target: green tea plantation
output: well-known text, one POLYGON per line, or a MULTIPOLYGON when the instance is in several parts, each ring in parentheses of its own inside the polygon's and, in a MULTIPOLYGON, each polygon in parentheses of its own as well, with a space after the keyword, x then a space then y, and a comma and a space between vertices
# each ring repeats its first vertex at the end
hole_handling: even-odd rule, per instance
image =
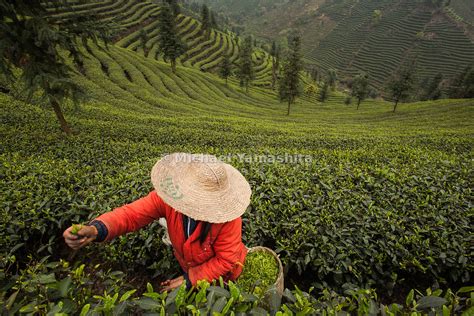
MULTIPOLYGON (((90 99, 80 105, 64 104, 64 114, 74 133, 69 137, 61 132, 53 111, 38 98, 26 103, 20 87, 12 86, 9 94, 0 93, 0 315, 251 315, 474 315, 473 157, 474 135, 474 99, 465 99, 402 103, 392 113, 392 103, 380 100, 365 100, 357 111, 355 105, 344 105, 344 93, 335 90, 327 102, 319 103, 314 96, 304 95, 293 104, 291 115, 286 116, 286 104, 278 101, 277 92, 268 88, 271 77, 267 53, 257 50, 253 56, 255 64, 260 66, 255 83, 247 94, 233 75, 227 83, 212 73, 221 52, 238 50, 239 38, 216 31, 203 46, 209 53, 190 52, 181 58, 175 74, 169 65, 152 53, 155 33, 149 28, 150 37, 143 52, 134 44, 137 34, 129 32, 119 44, 79 46, 85 58, 73 78, 87 93, 90 99), (181 287, 169 293, 159 293, 159 282, 182 274, 171 249, 162 242, 163 228, 156 222, 137 232, 122 236, 109 243, 96 243, 73 253, 65 244, 61 233, 72 224, 85 224, 98 215, 147 195, 152 189, 149 170, 165 154, 175 152, 215 154, 241 171, 252 187, 251 203, 243 217, 243 241, 248 247, 265 246, 278 253, 284 266, 286 290, 281 299, 271 288, 268 293, 245 293, 237 283, 202 282, 192 291, 181 287)), ((107 10, 121 10, 122 24, 138 25, 160 10, 152 1, 121 1, 91 3, 83 9, 107 16, 107 10)), ((198 26, 196 21, 181 15, 177 18, 183 34, 191 33, 198 26)))

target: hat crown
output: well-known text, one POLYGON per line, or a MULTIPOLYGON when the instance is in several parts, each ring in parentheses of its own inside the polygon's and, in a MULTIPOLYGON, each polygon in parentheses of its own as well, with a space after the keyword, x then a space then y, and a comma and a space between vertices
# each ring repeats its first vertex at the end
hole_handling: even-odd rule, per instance
POLYGON ((164 157, 156 163, 151 172, 151 179, 157 194, 165 203, 179 212, 195 220, 213 223, 223 223, 231 221, 242 215, 250 203, 251 189, 249 184, 241 173, 230 165, 218 160, 214 155, 175 153, 164 157))
POLYGON ((195 162, 193 164, 197 170, 196 171, 197 182, 201 187, 207 191, 217 191, 228 186, 228 180, 227 173, 222 163, 195 162))

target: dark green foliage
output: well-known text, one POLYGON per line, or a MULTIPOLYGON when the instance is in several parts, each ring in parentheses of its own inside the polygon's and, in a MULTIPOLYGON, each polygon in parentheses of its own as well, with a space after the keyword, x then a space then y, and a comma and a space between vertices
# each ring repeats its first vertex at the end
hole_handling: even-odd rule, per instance
POLYGON ((203 4, 201 10, 201 18, 202 28, 204 31, 208 31, 212 26, 211 25, 210 17, 210 13, 209 9, 206 4, 203 4))
POLYGON ((330 91, 330 86, 328 82, 329 81, 324 81, 320 89, 319 97, 319 101, 324 103, 329 97, 330 91))
POLYGON ((175 19, 171 11, 171 9, 168 5, 164 5, 160 11, 159 34, 159 46, 162 54, 165 61, 170 61, 172 70, 174 72, 176 72, 176 60, 179 56, 185 52, 185 46, 181 41, 177 34, 176 25, 175 19))
MULTIPOLYGON (((5 258, 14 245, 21 247, 13 252, 19 264, 27 264, 29 256, 52 254, 59 256, 64 246, 60 233, 72 222, 86 222, 98 214, 132 201, 150 192, 149 170, 164 151, 208 152, 218 156, 233 153, 275 154, 306 153, 313 156, 312 163, 264 163, 233 159, 231 163, 242 172, 251 184, 253 192, 251 208, 243 217, 245 245, 262 245, 277 248, 290 273, 302 272, 308 281, 338 287, 347 282, 359 285, 376 284, 388 289, 390 285, 405 285, 412 281, 423 286, 435 283, 466 282, 470 278, 469 251, 472 238, 469 210, 472 141, 469 137, 469 119, 472 108, 469 101, 439 101, 434 104, 415 104, 402 110, 404 120, 386 115, 385 102, 373 103, 364 114, 345 109, 351 115, 341 115, 337 106, 311 110, 310 105, 286 122, 274 97, 256 93, 256 99, 237 92, 235 97, 211 95, 206 88, 224 88, 220 81, 191 69, 179 75, 207 81, 198 96, 207 98, 202 104, 187 98, 159 98, 169 108, 160 108, 130 97, 134 95, 150 102, 156 99, 146 87, 134 88, 124 76, 114 84, 109 80, 109 90, 119 94, 118 84, 129 93, 113 97, 96 88, 91 89, 98 101, 88 105, 79 113, 70 113, 81 135, 65 141, 53 132, 50 118, 36 107, 18 102, 1 95, 5 155, 0 155, 1 190, 0 201, 0 249, 6 252, 0 258, 5 258), (248 109, 236 103, 236 96, 256 103, 248 109)), ((175 265, 171 252, 161 244, 161 229, 154 223, 140 231, 117 239, 110 243, 85 250, 100 262, 124 264, 121 269, 150 269, 159 273, 175 265)), ((166 67, 137 56, 131 51, 111 48, 109 58, 102 61, 112 64, 112 59, 125 66, 120 57, 129 56, 131 61, 139 60, 153 69, 156 75, 165 73, 169 76, 168 87, 173 88, 178 78, 166 67)), ((89 80, 97 79, 97 83, 108 80, 97 65, 97 71, 90 70, 89 80)), ((98 56, 105 53, 97 49, 93 52, 98 56)))
MULTIPOLYGON (((156 63, 130 51, 113 47, 108 52, 91 45, 92 52, 84 60, 86 77, 75 75, 75 80, 86 87, 96 100, 77 113, 67 111, 81 135, 64 140, 53 131, 50 118, 36 107, 0 95, 4 153, 0 157, 1 190, 0 205, 0 261, 12 263, 1 286, 23 273, 16 267, 27 266, 31 260, 49 253, 54 260, 65 253, 60 233, 72 222, 86 222, 98 214, 141 197, 150 191, 149 170, 160 154, 179 150, 220 154, 249 152, 258 154, 311 153, 313 161, 307 164, 246 162, 236 159, 231 162, 249 179, 254 191, 251 210, 244 215, 244 241, 249 246, 259 244, 277 248, 290 273, 302 272, 304 278, 319 288, 374 284, 389 290, 394 286, 414 285, 425 288, 437 282, 444 287, 453 282, 469 282, 471 270, 470 246, 473 242, 470 213, 472 140, 468 119, 472 113, 469 100, 415 104, 403 109, 400 116, 386 115, 385 102, 373 101, 363 114, 348 107, 333 111, 333 106, 295 109, 298 114, 290 119, 283 118, 273 94, 256 89, 254 98, 228 88, 213 76, 188 69, 177 76, 161 63, 156 63), (351 115, 341 115, 341 109, 351 115)), ((160 241, 161 229, 154 223, 141 231, 121 237, 111 243, 83 250, 95 261, 121 265, 126 268, 161 274, 172 265, 177 269, 171 253, 160 241)), ((18 295, 55 304, 57 298, 44 299, 44 288, 35 283, 32 292, 21 290, 18 295)), ((351 313, 359 305, 338 297, 324 302, 325 306, 339 306, 351 313)), ((420 299, 415 293, 405 310, 417 310, 415 300, 426 306, 430 301, 420 299)), ((102 289, 99 285, 86 282, 74 292, 102 289)), ((89 300, 92 309, 105 307, 105 299, 95 298, 89 300)), ((13 289, 0 296, 0 305, 15 293, 13 289)), ((368 313, 362 309, 374 305, 368 300, 360 304, 362 316, 368 313)), ((114 288, 107 293, 93 293, 102 296, 115 296, 114 288)), ((221 298, 217 307, 223 310, 227 304, 221 298)), ((65 272, 55 277, 58 281, 66 276, 65 272)), ((140 302, 146 307, 150 300, 140 302)))
POLYGON ((273 40, 270 54, 272 59, 272 81, 271 85, 272 89, 274 89, 278 78, 279 67, 280 59, 280 49, 273 40))
POLYGON ((179 14, 180 14, 181 10, 177 0, 165 0, 166 2, 170 7, 175 17, 179 14))
MULTIPOLYGON (((83 57, 77 47, 77 43, 81 42, 86 45, 89 38, 96 42, 99 38, 106 41, 113 29, 109 23, 100 23, 91 15, 79 15, 62 19, 56 19, 48 13, 40 0, 28 1, 18 0, 12 1, 0 0, 0 6, 0 51, 0 71, 10 82, 21 81, 26 90, 27 99, 31 99, 34 93, 38 91, 42 93, 44 99, 48 101, 53 108, 64 132, 70 135, 71 131, 62 113, 61 104, 67 99, 71 99, 76 102, 84 97, 84 93, 76 83, 71 80, 70 74, 76 70, 67 60, 72 59, 74 65, 81 70, 83 57), (18 79, 14 74, 14 68, 18 68, 22 71, 18 79), (65 58, 67 52, 69 58, 65 58)), ((57 1, 52 4, 54 9, 60 6, 67 6, 67 1, 57 1)))
POLYGON ((440 86, 443 79, 443 74, 439 73, 430 81, 428 81, 426 86, 422 87, 424 91, 423 90, 424 93, 421 98, 421 100, 425 101, 426 100, 436 100, 440 98, 442 93, 441 91, 441 87, 440 86))
POLYGON ((463 71, 453 78, 450 83, 448 89, 448 94, 450 98, 474 98, 474 69, 472 65, 466 67, 463 71))
POLYGON ((218 28, 217 19, 216 21, 215 13, 212 11, 210 11, 210 23, 209 23, 211 28, 217 29, 218 28))
POLYGON ((367 98, 367 97, 369 93, 369 88, 368 75, 364 73, 361 73, 355 77, 352 83, 352 96, 356 98, 357 100, 357 109, 359 109, 360 103, 367 98))
POLYGON ((394 103, 393 113, 395 112, 398 104, 400 101, 404 101, 408 99, 415 86, 415 61, 409 61, 401 66, 401 68, 393 75, 391 79, 387 85, 387 89, 394 103))
POLYGON ((283 67, 283 75, 280 81, 279 86, 279 96, 281 101, 285 100, 288 102, 287 115, 291 114, 290 113, 290 107, 300 93, 300 73, 303 67, 301 59, 301 41, 299 36, 295 36, 290 40, 289 47, 289 52, 287 58, 283 67))
POLYGON ((319 79, 319 72, 317 68, 315 67, 313 67, 309 72, 311 77, 314 82, 317 82, 319 79))
POLYGON ((249 86, 254 78, 255 74, 254 73, 252 58, 253 49, 252 40, 252 36, 248 36, 245 38, 239 53, 239 62, 237 75, 240 80, 242 87, 243 85, 248 93, 249 86))
POLYGON ((326 80, 329 86, 333 91, 335 90, 338 79, 337 70, 335 69, 329 69, 327 76, 327 80, 326 80))
POLYGON ((352 98, 351 96, 347 96, 344 101, 345 106, 346 105, 350 105, 352 102, 352 98))
POLYGON ((226 82, 226 86, 227 85, 228 77, 231 76, 232 72, 232 68, 231 67, 232 65, 228 56, 229 55, 225 55, 222 61, 219 74, 221 78, 224 78, 226 82))
POLYGON ((3 315, 29 314, 40 315, 174 315, 210 315, 215 312, 221 315, 237 314, 262 315, 338 315, 342 314, 367 315, 383 314, 388 315, 407 316, 431 314, 436 315, 470 315, 472 307, 469 301, 474 292, 474 287, 463 287, 456 291, 429 288, 422 292, 411 290, 406 297, 400 297, 398 302, 390 303, 386 299, 382 302, 374 290, 349 287, 341 294, 325 289, 317 293, 310 290, 308 294, 297 288, 293 290, 286 289, 281 299, 274 290, 270 290, 264 295, 253 295, 241 289, 239 285, 229 282, 225 287, 218 282, 211 284, 201 280, 196 287, 188 291, 184 285, 169 292, 161 293, 153 280, 138 289, 127 283, 123 272, 106 269, 99 265, 94 266, 76 263, 71 267, 67 261, 49 262, 44 258, 39 262, 33 262, 10 282, 5 284, 4 274, 0 274, 0 283, 4 284, 0 289, 0 310, 3 315))

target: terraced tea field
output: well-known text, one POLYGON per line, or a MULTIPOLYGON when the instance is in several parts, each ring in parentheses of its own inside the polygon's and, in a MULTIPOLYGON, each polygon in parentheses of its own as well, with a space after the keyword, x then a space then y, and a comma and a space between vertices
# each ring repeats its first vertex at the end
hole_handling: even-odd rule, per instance
POLYGON ((337 26, 318 45, 307 51, 308 61, 317 65, 323 69, 335 68, 340 71, 341 76, 353 76, 362 71, 367 72, 372 80, 371 84, 376 87, 383 87, 386 83, 389 76, 406 58, 417 58, 417 76, 421 79, 434 77, 440 71, 445 77, 451 77, 474 60, 474 43, 455 22, 441 14, 434 14, 428 10, 421 10, 415 2, 409 1, 403 1, 395 4, 391 1, 364 1, 345 9, 345 14, 341 17, 340 7, 335 7, 335 13, 330 6, 325 13, 337 21, 337 26), (373 24, 372 14, 373 10, 382 10, 383 16, 378 24, 373 24))
MULTIPOLYGON (((59 19, 63 19, 73 15, 77 16, 93 14, 100 20, 108 21, 113 19, 123 30, 117 40, 115 45, 135 51, 148 58, 160 60, 158 42, 158 24, 159 6, 151 1, 123 0, 119 1, 94 1, 90 3, 73 5, 73 3, 61 10, 50 10, 51 15, 59 19), (141 38, 143 31, 146 35, 145 44, 141 38)), ((201 23, 193 18, 180 14, 176 19, 178 34, 187 47, 186 51, 178 60, 183 66, 194 67, 203 71, 217 73, 221 62, 225 55, 229 56, 232 63, 236 66, 239 56, 240 39, 231 33, 227 34, 217 30, 212 30, 208 37, 201 29, 201 23)), ((271 83, 271 66, 268 53, 256 47, 253 57, 256 79, 254 84, 258 86, 269 87, 271 83)))
POLYGON ((372 86, 381 91, 391 74, 408 58, 416 58, 418 62, 417 67, 417 75, 420 80, 434 77, 439 71, 448 79, 474 61, 473 1, 467 0, 444 1, 447 6, 440 8, 426 4, 430 1, 386 0, 368 0, 364 1, 350 0, 337 0, 331 1, 317 0, 276 2, 260 0, 248 1, 220 0, 208 2, 217 9, 225 12, 224 8, 228 8, 230 16, 235 16, 252 32, 265 39, 283 38, 292 29, 298 29, 302 36, 302 49, 306 63, 326 72, 330 69, 337 69, 341 79, 352 77, 362 71, 368 73, 372 86), (373 17, 375 10, 381 10, 381 19, 376 23, 373 17), (245 10, 252 5, 256 10, 245 10))
MULTIPOLYGON (((69 110, 66 116, 79 134, 69 139, 59 135, 52 114, 37 107, 16 102, 4 96, 2 104, 2 133, 6 150, 2 156, 7 194, 3 195, 5 225, 15 223, 20 239, 36 236, 38 241, 51 237, 73 219, 82 220, 145 194, 150 188, 148 173, 153 162, 164 152, 182 151, 211 153, 219 155, 234 154, 232 161, 250 179, 254 192, 251 209, 246 216, 245 237, 249 244, 264 244, 281 250, 284 260, 293 271, 319 271, 318 279, 339 283, 337 276, 341 273, 354 282, 386 281, 385 272, 438 274, 450 271, 455 279, 465 278, 467 253, 470 229, 468 221, 472 143, 472 100, 446 101, 402 105, 399 112, 392 113, 390 103, 368 101, 357 111, 336 98, 324 105, 304 99, 297 102, 290 117, 285 116, 285 104, 279 103, 273 91, 253 87, 248 96, 232 81, 227 88, 222 80, 193 68, 178 67, 177 74, 172 74, 166 63, 139 56, 126 48, 111 47, 109 51, 95 47, 84 61, 85 75, 76 78, 89 92, 93 99, 79 111, 69 110), (306 164, 249 162, 238 158, 237 154, 273 155, 296 154, 310 155, 313 162, 306 164), (439 257, 447 246, 455 247, 456 260, 449 264, 439 257), (399 234, 414 234, 408 240, 389 245, 386 239, 399 234), (384 238, 375 236, 384 225, 393 225, 393 232, 384 238), (425 230, 431 224, 454 235, 441 239, 436 230, 425 230), (334 256, 331 252, 348 247, 346 236, 354 243, 344 256, 334 256), (367 266, 368 258, 384 251, 393 252, 392 257, 382 256, 367 266), (18 192, 33 180, 34 185, 25 200, 18 192), (35 222, 22 229, 32 218, 30 212, 24 213, 22 209, 34 211, 35 222), (440 245, 437 251, 425 242, 426 238, 440 245), (55 223, 55 229, 44 230, 48 222, 55 223), (434 259, 415 266, 409 262, 425 260, 434 259), (347 220, 358 213, 359 221, 347 220), (378 264, 391 269, 375 270, 378 264), (375 248, 367 252, 367 241, 375 248), (57 187, 55 177, 63 179, 57 187), (355 245, 364 247, 354 252, 355 245), (424 213, 422 222, 416 217, 424 213), (457 228, 449 228, 453 220, 457 228)), ((136 255, 147 262, 154 257, 150 254, 138 254, 127 244, 132 265, 136 265, 136 255)), ((8 236, 2 236, 6 243, 12 242, 8 236)))
MULTIPOLYGON (((170 251, 161 240, 162 229, 157 223, 103 245, 94 245, 70 255, 62 240, 62 231, 72 223, 84 223, 98 215, 143 196, 152 190, 149 175, 151 167, 164 153, 185 152, 215 154, 238 168, 248 180, 252 188, 251 205, 243 217, 243 240, 249 246, 261 245, 277 250, 285 266, 286 286, 306 289, 315 285, 320 298, 311 300, 296 290, 294 294, 310 306, 300 306, 297 299, 287 305, 294 311, 360 310, 362 314, 378 300, 373 291, 353 292, 354 286, 377 289, 385 299, 397 299, 409 295, 401 309, 406 313, 415 311, 423 295, 432 300, 433 292, 408 292, 410 288, 442 287, 445 298, 437 297, 451 313, 469 308, 468 297, 473 289, 452 293, 446 290, 472 284, 472 217, 474 101, 470 99, 401 104, 394 114, 390 103, 376 100, 364 101, 358 111, 354 105, 343 105, 344 95, 336 91, 324 105, 307 96, 296 100, 290 117, 286 115, 286 104, 278 102, 276 91, 265 89, 269 56, 257 50, 254 57, 259 69, 258 84, 245 93, 233 77, 228 84, 213 74, 201 71, 200 67, 214 68, 199 51, 188 50, 182 57, 176 73, 153 53, 154 29, 150 26, 146 52, 135 43, 136 32, 131 32, 111 47, 90 45, 90 49, 80 48, 85 56, 83 65, 72 77, 88 92, 89 100, 78 108, 65 104, 65 115, 75 133, 70 138, 61 134, 53 112, 43 105, 25 103, 0 93, 0 132, 2 139, 0 158, 0 283, 0 305, 9 311, 13 309, 40 313, 53 310, 77 314, 86 307, 104 312, 107 305, 115 313, 128 307, 157 313, 182 300, 185 293, 174 291, 169 300, 153 290, 158 281, 180 273, 170 251), (337 298, 323 289, 333 289, 348 296, 334 306, 330 304, 337 298), (126 281, 140 288, 136 294, 126 281), (109 272, 121 268, 125 273, 109 272)), ((155 8, 147 2, 101 1, 76 8, 103 14, 110 11, 127 12, 124 21, 134 24, 142 8, 155 8)), ((207 41, 197 41, 214 61, 222 51, 236 52, 240 41, 231 35, 215 32, 207 41)), ((194 32, 200 23, 185 16, 177 17, 182 38, 190 42, 202 36, 194 32)), ((249 303, 234 288, 228 293, 213 287, 202 292, 220 292, 219 305, 225 305, 233 294, 236 303, 249 303)), ((202 304, 193 298, 181 308, 202 304)))

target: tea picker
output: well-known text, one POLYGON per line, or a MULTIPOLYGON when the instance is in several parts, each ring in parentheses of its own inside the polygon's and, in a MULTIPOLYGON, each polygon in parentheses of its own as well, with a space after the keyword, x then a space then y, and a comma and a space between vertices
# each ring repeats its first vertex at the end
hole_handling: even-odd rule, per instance
POLYGON ((65 230, 63 235, 68 246, 75 250, 79 249, 92 242, 107 242, 118 236, 138 230, 156 220, 165 219, 168 227, 169 239, 176 257, 183 271, 183 276, 162 282, 163 290, 170 290, 180 286, 185 280, 188 287, 196 285, 198 280, 215 280, 222 276, 224 280, 236 280, 241 273, 247 250, 242 241, 242 215, 250 204, 251 189, 249 184, 238 170, 210 155, 197 155, 182 153, 175 153, 164 157, 156 163, 151 172, 151 179, 154 189, 147 196, 103 214, 73 233, 73 226, 65 230))

